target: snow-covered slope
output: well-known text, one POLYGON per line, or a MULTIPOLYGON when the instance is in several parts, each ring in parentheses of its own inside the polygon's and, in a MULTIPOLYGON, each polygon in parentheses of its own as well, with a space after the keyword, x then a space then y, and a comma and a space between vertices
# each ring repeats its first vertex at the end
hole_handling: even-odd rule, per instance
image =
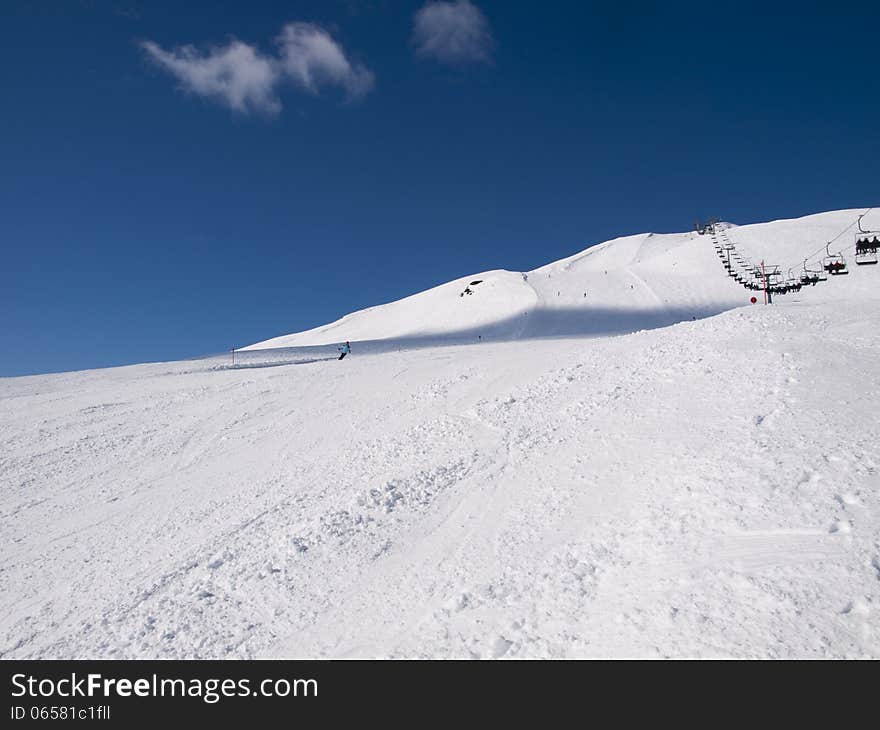
MULTIPOLYGON (((490 271, 467 276, 395 302, 352 313, 335 322, 303 332, 277 337, 242 349, 247 350, 324 345, 342 341, 367 341, 391 339, 442 339, 465 342, 479 338, 510 339, 555 336, 623 333, 711 315, 746 304, 752 294, 726 276, 709 235, 689 234, 641 234, 608 241, 570 257, 529 272, 490 271), (471 287, 472 295, 461 295, 473 280, 482 282, 471 287)), ((816 263, 824 254, 824 243, 844 233, 835 244, 850 253, 853 245, 854 222, 864 209, 829 212, 796 219, 744 226, 725 226, 727 237, 737 250, 754 262, 780 266, 783 272, 800 273, 805 257, 816 263)), ((848 291, 876 289, 874 282, 852 264, 848 291)), ((811 300, 819 301, 839 295, 819 287, 809 292, 811 300)), ((880 228, 880 210, 866 216, 863 224, 880 228)))
MULTIPOLYGON (((0 657, 508 657, 625 656, 880 657, 880 268, 866 267, 763 306, 748 306, 705 319, 614 337, 557 337, 450 345, 442 335, 417 347, 364 345, 340 363, 331 347, 251 352, 232 363, 222 358, 0 380, 0 657)), ((635 292, 620 301, 638 297, 637 319, 662 308, 653 296, 709 306, 745 296, 726 277, 706 239, 684 235, 622 238, 529 274, 497 274, 496 310, 514 296, 529 313, 563 329, 578 293, 559 294, 537 282, 570 279, 635 292)), ((801 256, 808 229, 835 235, 855 217, 847 212, 727 231, 753 257, 801 256)), ((373 330, 401 338, 414 302, 430 293, 397 304, 397 329, 373 330)), ((391 317, 364 314, 357 327, 386 326, 391 317)))
POLYGON ((515 331, 511 321, 522 317, 536 306, 537 296, 521 274, 499 270, 456 280, 398 301, 349 314, 336 322, 304 332, 280 337, 241 349, 246 350, 328 344, 345 340, 364 341, 396 338, 437 337, 464 330, 490 329, 507 326, 506 331, 515 331), (470 282, 482 280, 472 288, 473 295, 463 295, 470 282))
POLYGON ((631 656, 880 657, 880 316, 876 301, 744 308, 700 321, 620 337, 441 347, 270 367, 230 369, 211 360, 0 380, 0 523, 4 540, 0 578, 0 657, 631 656))

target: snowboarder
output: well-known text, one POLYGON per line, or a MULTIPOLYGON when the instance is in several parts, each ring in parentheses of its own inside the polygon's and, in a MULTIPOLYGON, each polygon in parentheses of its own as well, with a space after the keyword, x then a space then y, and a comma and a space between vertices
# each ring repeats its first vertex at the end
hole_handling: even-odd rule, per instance
POLYGON ((342 360, 347 354, 349 354, 351 350, 349 341, 346 341, 344 345, 339 346, 337 349, 341 353, 338 360, 342 360))

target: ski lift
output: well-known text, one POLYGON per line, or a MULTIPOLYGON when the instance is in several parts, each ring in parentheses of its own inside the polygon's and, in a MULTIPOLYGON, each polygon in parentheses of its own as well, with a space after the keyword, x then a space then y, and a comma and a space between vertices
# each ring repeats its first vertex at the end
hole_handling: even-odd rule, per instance
POLYGON ((699 235, 704 235, 708 233, 714 237, 716 233, 716 225, 718 222, 718 218, 710 218, 704 223, 699 220, 695 222, 694 226, 699 235))
POLYGON ((877 253, 880 246, 880 231, 867 231, 861 228, 861 220, 865 213, 857 220, 859 231, 855 236, 855 260, 857 265, 869 265, 878 263, 878 258, 877 253))
POLYGON ((777 276, 774 287, 774 293, 785 294, 789 293, 792 288, 788 280, 784 278, 781 272, 777 272, 777 276))
POLYGON ((833 254, 829 251, 830 243, 826 243, 826 256, 822 262, 823 269, 827 272, 835 276, 849 273, 847 268, 846 261, 841 252, 833 254))
POLYGON ((763 277, 763 284, 762 288, 766 288, 770 293, 779 294, 787 293, 787 289, 783 291, 784 288, 782 280, 782 276, 778 266, 765 266, 763 277))
POLYGON ((880 233, 871 237, 863 234, 856 238, 855 253, 855 260, 857 265, 869 265, 878 263, 878 257, 877 253, 880 246, 880 233))
POLYGON ((815 286, 815 284, 828 280, 825 274, 823 269, 816 270, 807 268, 807 261, 805 258, 803 265, 803 271, 800 277, 801 284, 805 286, 810 285, 815 286))

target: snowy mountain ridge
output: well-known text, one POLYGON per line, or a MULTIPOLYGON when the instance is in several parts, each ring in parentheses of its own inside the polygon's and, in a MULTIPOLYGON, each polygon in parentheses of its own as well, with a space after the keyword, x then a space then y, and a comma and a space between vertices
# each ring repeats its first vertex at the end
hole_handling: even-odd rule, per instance
MULTIPOLYGON (((646 233, 621 237, 590 247, 571 256, 524 273, 499 269, 468 275, 394 302, 354 312, 323 326, 262 341, 241 349, 248 350, 326 345, 345 340, 366 341, 397 339, 439 338, 464 342, 485 338, 505 340, 533 337, 622 333, 716 314, 748 303, 751 294, 726 274, 713 247, 713 236, 692 232, 667 234, 646 233)), ((834 238, 838 250, 851 251, 856 221, 865 209, 849 209, 751 225, 718 224, 738 251, 758 264, 778 265, 785 276, 801 274, 805 258, 818 262, 826 253, 815 253, 834 238)), ((871 295, 876 288, 851 262, 847 291, 854 296, 871 295)), ((880 212, 874 210, 863 220, 864 225, 880 229, 880 212)), ((811 300, 821 301, 830 295, 818 288, 809 292, 811 300)))

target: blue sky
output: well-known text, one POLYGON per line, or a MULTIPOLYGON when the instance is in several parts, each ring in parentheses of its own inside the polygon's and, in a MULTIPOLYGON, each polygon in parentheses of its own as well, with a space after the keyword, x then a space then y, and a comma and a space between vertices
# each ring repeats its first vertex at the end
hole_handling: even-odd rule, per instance
POLYGON ((57 371, 204 355, 318 325, 356 309, 408 295, 458 276, 493 268, 529 270, 618 234, 687 230, 696 218, 714 215, 742 223, 876 204, 880 101, 876 3, 675 3, 459 0, 452 3, 390 1, 186 2, 5 0, 0 11, 0 247, 2 266, 0 376, 57 371))

